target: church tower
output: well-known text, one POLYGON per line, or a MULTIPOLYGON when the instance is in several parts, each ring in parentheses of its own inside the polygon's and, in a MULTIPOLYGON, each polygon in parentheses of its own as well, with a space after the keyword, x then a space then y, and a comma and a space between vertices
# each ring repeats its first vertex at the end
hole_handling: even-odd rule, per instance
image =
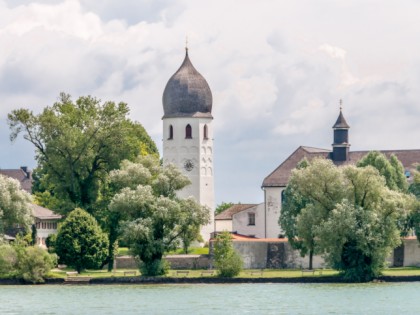
MULTIPOLYGON (((347 161, 349 156, 349 150, 350 146, 349 141, 349 131, 350 127, 347 123, 342 113, 342 108, 340 105, 340 112, 336 122, 333 127, 334 133, 334 142, 332 145, 333 149, 332 156, 332 160, 335 162, 340 162, 347 161)), ((341 99, 340 104, 341 106, 341 99)))
POLYGON ((212 94, 208 84, 204 78, 193 66, 188 55, 188 48, 186 48, 185 58, 181 66, 169 80, 163 94, 163 107, 164 111, 163 122, 163 164, 173 163, 189 178, 192 184, 186 187, 178 193, 179 197, 185 198, 191 196, 200 204, 208 207, 210 211, 211 222, 206 226, 201 227, 201 234, 204 240, 209 241, 210 233, 214 231, 214 188, 213 165, 213 135, 212 122, 213 118, 211 113, 212 107, 212 94))

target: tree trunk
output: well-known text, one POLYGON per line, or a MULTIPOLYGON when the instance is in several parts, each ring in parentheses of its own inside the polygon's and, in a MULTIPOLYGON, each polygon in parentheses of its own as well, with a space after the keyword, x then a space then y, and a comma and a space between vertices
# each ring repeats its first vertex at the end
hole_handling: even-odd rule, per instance
POLYGON ((309 269, 312 270, 313 268, 313 252, 312 248, 309 252, 309 269))

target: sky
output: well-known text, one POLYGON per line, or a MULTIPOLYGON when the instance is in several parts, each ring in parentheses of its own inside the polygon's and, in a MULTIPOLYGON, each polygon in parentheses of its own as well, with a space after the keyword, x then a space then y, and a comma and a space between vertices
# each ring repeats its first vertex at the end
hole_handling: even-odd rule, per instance
POLYGON ((185 54, 185 40, 188 36, 189 56, 194 66, 206 79, 213 93, 215 192, 216 204, 223 202, 257 203, 263 201, 262 180, 300 145, 330 149, 333 135, 331 128, 339 113, 339 100, 343 99, 343 113, 350 126, 351 150, 408 149, 420 148, 420 34, 420 1, 360 0, 312 0, 290 1, 267 0, 93 0, 0 0, 0 168, 36 167, 33 146, 21 137, 12 143, 9 139, 10 131, 7 125, 7 114, 17 108, 27 108, 36 113, 57 101, 60 92, 70 93, 74 99, 89 94, 105 101, 126 102, 131 109, 130 118, 143 124, 162 152, 162 94, 168 80, 181 64, 185 54))

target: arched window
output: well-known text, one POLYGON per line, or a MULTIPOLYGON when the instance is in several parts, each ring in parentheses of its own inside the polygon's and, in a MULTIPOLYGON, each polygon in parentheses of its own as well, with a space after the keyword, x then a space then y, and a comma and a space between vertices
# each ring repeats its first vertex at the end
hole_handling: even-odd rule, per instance
POLYGON ((173 138, 173 127, 171 124, 169 127, 169 135, 168 140, 174 139, 173 138))
POLYGON ((192 139, 192 129, 189 123, 186 127, 186 134, 185 138, 188 139, 192 139))
POLYGON ((208 128, 206 124, 205 123, 203 130, 203 136, 204 134, 203 138, 204 140, 208 140, 208 128))

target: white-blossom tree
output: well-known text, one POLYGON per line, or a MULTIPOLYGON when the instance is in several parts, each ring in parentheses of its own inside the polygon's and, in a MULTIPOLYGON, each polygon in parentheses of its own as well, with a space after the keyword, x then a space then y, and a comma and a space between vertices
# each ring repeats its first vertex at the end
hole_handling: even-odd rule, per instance
POLYGON ((32 220, 31 196, 20 188, 20 183, 16 180, 0 175, 0 234, 2 234, 9 228, 13 227, 13 225, 18 224, 28 230, 32 220))
POLYGON ((141 262, 140 268, 143 275, 160 275, 166 272, 162 258, 165 253, 178 247, 186 236, 195 237, 194 233, 187 233, 191 230, 209 222, 209 211, 191 199, 180 199, 176 197, 176 192, 191 183, 174 165, 161 166, 158 159, 152 156, 146 157, 139 157, 136 163, 125 161, 121 164, 121 169, 111 173, 111 181, 118 191, 112 200, 109 207, 111 211, 117 213, 121 220, 125 221, 121 228, 122 236, 129 245, 131 251, 141 262))

